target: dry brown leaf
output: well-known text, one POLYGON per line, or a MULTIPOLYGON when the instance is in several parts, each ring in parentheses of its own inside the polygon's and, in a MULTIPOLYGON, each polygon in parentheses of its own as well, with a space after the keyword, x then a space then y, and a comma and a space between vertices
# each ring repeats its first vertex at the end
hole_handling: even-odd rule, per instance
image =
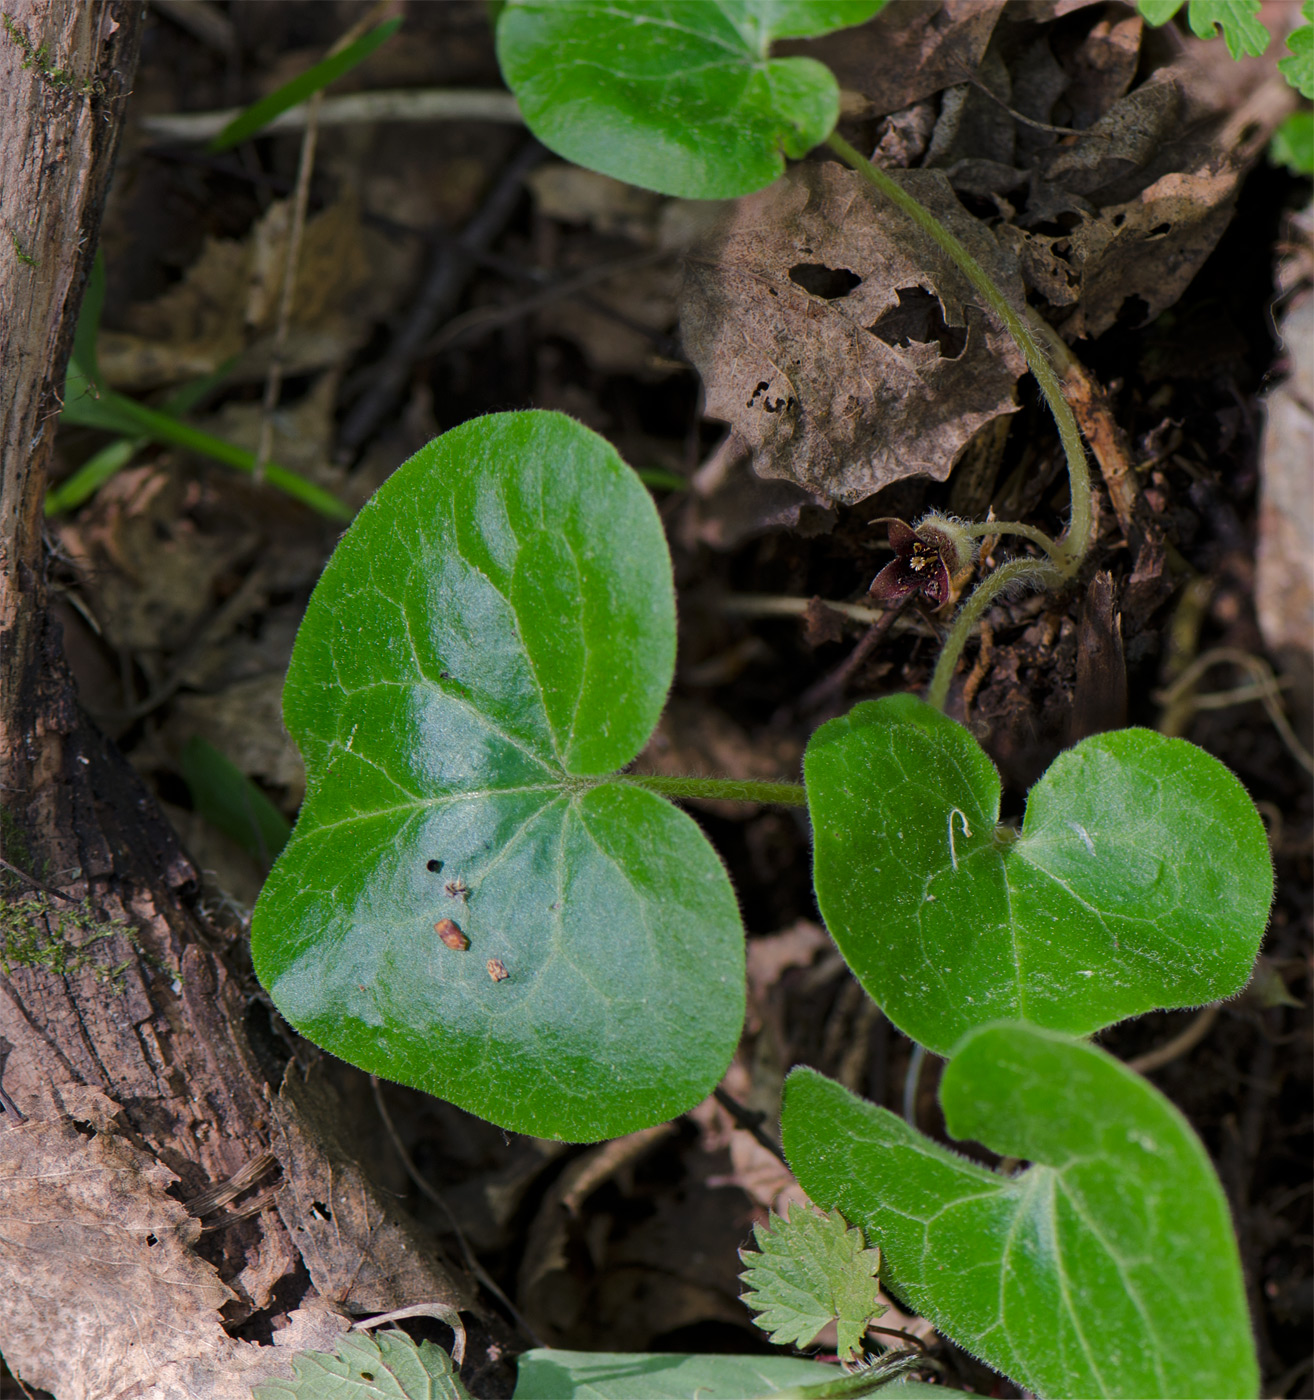
POLYGON ((334 1091, 317 1068, 306 1078, 295 1063, 289 1066, 281 1091, 270 1103, 276 1132, 272 1147, 284 1172, 284 1186, 278 1197, 278 1211, 320 1295, 355 1314, 378 1313, 427 1301, 458 1309, 471 1306, 469 1283, 448 1266, 435 1240, 390 1210, 384 1196, 349 1153, 338 1137, 344 1111, 334 1091))
POLYGON ((227 530, 203 531, 185 511, 188 483, 177 474, 153 465, 122 471, 103 486, 88 509, 56 526, 61 550, 74 567, 98 623, 113 646, 137 653, 155 653, 185 644, 212 606, 214 582, 252 550, 257 537, 254 532, 227 530))
MULTIPOLYGON (((272 204, 243 241, 208 238, 201 254, 181 280, 155 300, 129 309, 124 332, 102 329, 98 345, 100 365, 108 384, 125 391, 139 391, 179 382, 212 371, 234 356, 243 357, 232 373, 237 378, 263 378, 280 296, 291 202, 281 201, 272 204)), ((307 220, 299 257, 295 296, 284 357, 288 376, 339 363, 366 338, 374 298, 369 295, 371 272, 356 202, 347 197, 307 220)))
POLYGON ((818 953, 831 946, 831 940, 822 926, 807 919, 799 919, 789 927, 773 934, 749 938, 746 949, 748 1005, 747 1029, 751 1034, 761 1026, 767 996, 784 972, 792 968, 810 966, 818 953))
MULTIPOLYGON (((922 474, 946 480, 958 454, 981 425, 1015 409, 1014 388, 1024 363, 1013 341, 978 308, 976 294, 939 248, 902 213, 876 200, 856 174, 828 162, 798 166, 768 190, 741 202, 718 239, 690 258, 681 313, 685 345, 705 380, 707 416, 729 422, 752 451, 754 469, 763 477, 788 479, 815 494, 851 505, 903 477, 922 474)), ((962 240, 1007 294, 1021 300, 1016 264, 961 206, 941 173, 917 170, 896 176, 962 240)))
POLYGON ((69 1400, 249 1400, 252 1383, 273 1375, 287 1376, 286 1355, 226 1336, 218 1309, 234 1297, 210 1264, 192 1252, 201 1226, 167 1190, 178 1178, 119 1134, 106 1131, 118 1106, 102 1096, 100 1106, 62 1101, 53 1091, 40 1111, 0 1132, 0 1262, 8 1288, 2 1337, 5 1359, 16 1374, 69 1400), (100 1125, 96 1130, 79 1129, 85 1111, 100 1125))
POLYGON ((866 25, 801 43, 777 45, 779 53, 801 53, 824 62, 836 73, 842 88, 864 98, 866 114, 887 114, 962 80, 964 74, 976 70, 1004 7, 1003 0, 898 0, 866 25))
POLYGON ((693 476, 688 506, 680 518, 680 528, 686 544, 702 543, 719 550, 733 550, 750 538, 779 529, 792 529, 805 539, 831 532, 837 520, 836 513, 825 500, 785 480, 766 481, 752 471, 748 444, 732 430, 693 476))
POLYGON ((601 235, 624 237, 645 247, 656 244, 659 215, 664 201, 662 196, 566 162, 548 161, 537 168, 526 180, 538 212, 545 217, 569 224, 586 224, 601 235))

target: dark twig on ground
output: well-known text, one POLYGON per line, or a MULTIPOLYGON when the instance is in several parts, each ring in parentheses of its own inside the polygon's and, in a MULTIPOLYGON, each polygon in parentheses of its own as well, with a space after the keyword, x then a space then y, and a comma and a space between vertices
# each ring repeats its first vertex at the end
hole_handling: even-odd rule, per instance
POLYGON ((750 1133, 756 1141, 788 1166, 786 1159, 780 1144, 774 1141, 765 1131, 762 1126, 765 1116, 762 1112, 749 1109, 735 1099, 719 1085, 714 1091, 715 1100, 727 1111, 738 1127, 750 1133))
POLYGON ((444 241, 412 308, 376 369, 372 382, 346 416, 339 437, 341 455, 350 460, 376 430, 383 418, 400 400, 410 371, 439 325, 452 314, 476 262, 475 254, 501 233, 513 213, 524 179, 547 153, 536 141, 530 141, 517 153, 495 183, 486 200, 454 242, 444 241))

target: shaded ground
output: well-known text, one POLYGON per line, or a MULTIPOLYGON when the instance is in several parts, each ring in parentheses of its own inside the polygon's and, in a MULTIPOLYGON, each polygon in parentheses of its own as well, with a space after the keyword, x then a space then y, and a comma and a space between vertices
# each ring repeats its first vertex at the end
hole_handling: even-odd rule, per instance
MULTIPOLYGON (((606 434, 651 479, 670 537, 681 601, 680 661, 671 707, 646 761, 661 769, 793 778, 810 729, 857 698, 924 686, 935 654, 934 623, 914 616, 870 655, 838 693, 809 708, 799 698, 845 660, 863 629, 815 608, 809 620, 745 615, 734 594, 859 602, 886 553, 875 518, 939 507, 1059 525, 1066 502, 1057 442, 1028 380, 1018 413, 982 430, 948 481, 904 480, 853 507, 812 500, 785 483, 762 484, 727 448, 724 424, 701 417, 700 379, 683 357, 677 319, 681 259, 661 251, 680 212, 531 155, 516 125, 472 122, 334 127, 321 132, 273 455, 358 503, 428 437, 484 411, 532 406, 564 409, 606 434), (449 279, 437 322, 401 364, 409 316, 436 271, 449 279), (371 416, 362 406, 399 362, 400 395, 371 416), (457 257, 452 240, 484 211, 483 227, 457 257)), ((1311 1394, 1310 780, 1257 699, 1211 709, 1164 703, 1163 690, 1196 657, 1220 646, 1264 656, 1253 598, 1264 391, 1289 368, 1273 334, 1274 268, 1303 191, 1262 163, 1248 176, 1227 232, 1179 300, 1148 323, 1132 298, 1107 330, 1075 345, 1126 432, 1152 530, 1130 549, 1108 504, 1087 579, 1067 597, 1024 597, 992 612, 990 644, 973 648, 954 701, 1001 767, 1013 806, 1065 742, 1121 719, 1116 687, 1087 681, 1075 711, 1081 630, 1101 627, 1085 601, 1088 577, 1105 570, 1113 579, 1126 665, 1126 721, 1186 734, 1234 768, 1270 823, 1279 897, 1256 983, 1153 1079, 1189 1117, 1211 1150, 1236 1215, 1269 1396, 1311 1394)), ((260 862, 204 823, 181 773, 181 749, 195 735, 216 745, 292 817, 301 794, 301 766, 279 723, 278 696, 293 632, 337 529, 270 490, 178 452, 149 448, 84 506, 50 524, 66 639, 84 702, 150 781, 213 882, 206 895, 216 920, 242 919, 260 885, 260 862)), ((441 1193, 474 1252, 544 1342, 595 1350, 765 1350, 738 1299, 736 1250, 790 1184, 772 1157, 713 1103, 641 1141, 584 1150, 512 1137, 421 1094, 384 1086, 385 1132, 369 1081, 344 1067, 334 1073, 368 1168, 443 1234, 449 1219, 414 1177, 441 1193)), ((359 5, 237 4, 211 7, 222 23, 208 43, 156 11, 146 34, 130 125, 104 233, 108 287, 101 355, 112 383, 148 400, 238 354, 237 366, 198 411, 208 429, 254 448, 276 306, 280 217, 296 174, 298 137, 268 137, 219 158, 151 141, 145 116, 246 102, 316 59, 359 14, 359 5)), ((934 1062, 909 1090, 909 1044, 864 997, 815 923, 807 826, 795 813, 711 806, 696 813, 731 869, 750 937, 750 1029, 726 1088, 770 1119, 783 1070, 807 1062, 898 1112, 912 1091, 920 1125, 938 1131, 934 1062)), ((499 86, 483 6, 455 1, 410 8, 403 42, 389 45, 342 87, 499 86)), ((1161 1013, 1109 1031, 1101 1043, 1128 1059, 1165 1044, 1192 1022, 1191 1013, 1161 1013)), ((1098 5, 1056 24, 1051 47, 1060 54, 1127 11, 1098 5)), ((949 1380, 987 1395, 1016 1393, 939 1340, 949 1380)), ((107 440, 86 430, 61 430, 57 454, 67 475, 107 440)), ((888 107, 872 106, 855 131, 873 145, 888 107)), ((1308 696, 1295 689, 1287 703, 1308 743, 1308 696)), ((277 1316, 233 1320, 242 1335, 266 1337, 277 1316)), ((1221 691, 1246 677, 1222 670, 1206 686, 1221 691)))

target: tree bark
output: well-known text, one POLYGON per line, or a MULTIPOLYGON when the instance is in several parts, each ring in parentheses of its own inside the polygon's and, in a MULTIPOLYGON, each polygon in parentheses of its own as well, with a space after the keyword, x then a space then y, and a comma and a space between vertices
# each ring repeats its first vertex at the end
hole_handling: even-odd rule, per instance
POLYGON ((0 857, 0 1344, 11 1370, 66 1400, 248 1396, 253 1380, 287 1374, 292 1349, 329 1345, 355 1313, 430 1301, 461 1308, 469 1299, 425 1237, 378 1194, 336 1138, 330 1095, 250 978, 243 936, 216 931, 198 910, 198 873, 132 768, 82 714, 47 605, 41 507, 76 314, 90 265, 144 18, 140 0, 0 0, 0 857))

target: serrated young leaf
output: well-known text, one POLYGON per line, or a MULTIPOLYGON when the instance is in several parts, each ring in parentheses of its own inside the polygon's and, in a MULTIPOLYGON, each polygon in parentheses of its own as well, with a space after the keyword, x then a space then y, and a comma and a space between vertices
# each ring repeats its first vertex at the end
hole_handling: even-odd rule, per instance
POLYGON ((1238 780, 1217 760, 1188 742, 1137 729, 1097 735, 1062 753, 1030 791, 1021 833, 999 824, 1001 785, 998 772, 968 730, 914 697, 901 695, 862 704, 815 732, 805 752, 805 775, 814 831, 814 878, 819 907, 835 942, 866 990, 901 1030, 938 1054, 949 1055, 966 1031, 993 1020, 1013 1019, 1081 1035, 1153 1008, 1200 1006, 1241 990, 1251 973, 1270 907, 1274 876, 1263 822, 1238 780))
POLYGON ((307 796, 296 827, 263 889, 251 924, 254 968, 283 1015, 313 1042, 369 1072, 425 1090, 510 1130, 582 1142, 615 1136, 677 1116, 711 1092, 731 1058, 743 1022, 746 954, 736 901, 720 859, 688 815, 617 774, 647 742, 671 683, 675 650, 674 590, 664 532, 650 495, 606 440, 560 413, 495 414, 454 428, 402 465, 377 492, 342 539, 313 594, 298 635, 284 693, 285 719, 307 762, 307 796))
POLYGON ((787 1079, 782 1117, 783 1142, 790 1165, 813 1201, 855 1220, 883 1251, 883 1285, 953 1340, 1027 1389, 1053 1400, 1162 1397, 1202 1400, 1254 1400, 1259 1380, 1238 1251, 1225 1197, 1202 1145, 1178 1110, 1137 1074, 1090 1044, 1031 1027, 1001 1022, 969 1035, 943 1073, 941 1100, 950 1134, 1033 1164, 1016 1177, 998 1175, 927 1139, 894 1114, 863 1101, 813 1070, 797 1069, 787 1079))
POLYGON ((880 1251, 866 1247, 861 1230, 850 1227, 838 1211, 825 1216, 796 1206, 788 1216, 772 1216, 767 1226, 754 1225, 757 1252, 740 1250, 740 1259, 749 1267, 739 1276, 747 1291, 740 1297, 757 1315, 753 1320, 778 1345, 807 1346, 831 1320, 838 1325, 838 1353, 843 1361, 860 1355, 867 1325, 887 1310, 877 1299, 880 1251))
MULTIPOLYGON (((1257 18, 1261 10, 1260 0, 1187 0, 1188 22, 1193 33, 1202 38, 1213 38, 1221 28, 1229 52, 1234 59, 1263 54, 1270 40, 1269 32, 1257 18)), ((1182 0, 1138 0, 1138 8, 1145 21, 1156 27, 1166 23, 1181 8, 1182 0)))
MULTIPOLYGON (((1307 99, 1314 98, 1314 0, 1304 0, 1300 12, 1304 22, 1290 33, 1286 42, 1290 54, 1279 61, 1278 68, 1289 83, 1307 99)), ((1309 167, 1305 166, 1301 173, 1308 173, 1309 167)), ((1297 116, 1308 115, 1299 112, 1297 116)))
POLYGON ((1201 38, 1213 38, 1220 28, 1230 54, 1235 60, 1247 56, 1261 56, 1271 40, 1268 30, 1257 18, 1261 10, 1260 0, 1189 0, 1188 17, 1191 30, 1201 38))
POLYGON ((334 1352, 301 1352, 291 1358, 294 1380, 268 1380, 253 1387, 253 1400, 472 1400, 454 1369, 447 1352, 426 1340, 418 1345, 403 1331, 394 1329, 374 1335, 348 1331, 339 1340, 334 1352))
POLYGON ((886 0, 508 0, 497 21, 498 62, 531 131, 553 151, 590 169, 667 194, 690 198, 729 198, 764 187, 784 170, 784 157, 800 157, 831 134, 839 113, 839 86, 827 67, 808 57, 770 58, 770 47, 775 39, 814 36, 866 21, 881 9, 886 0))

